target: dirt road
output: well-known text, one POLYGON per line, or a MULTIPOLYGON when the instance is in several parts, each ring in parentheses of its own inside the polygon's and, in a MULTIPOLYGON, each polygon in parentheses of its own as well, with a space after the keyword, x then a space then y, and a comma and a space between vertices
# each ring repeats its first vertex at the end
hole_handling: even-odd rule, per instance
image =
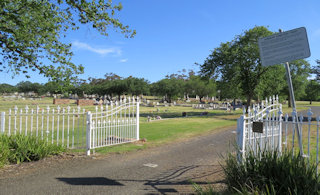
POLYGON ((234 141, 235 137, 235 127, 218 131, 205 136, 197 137, 181 142, 126 154, 116 154, 105 156, 76 158, 67 160, 59 160, 55 162, 48 161, 44 161, 32 164, 32 168, 27 164, 21 166, 27 166, 20 171, 4 171, 0 172, 0 194, 151 194, 192 193, 193 191, 190 179, 198 183, 220 183, 223 178, 221 168, 219 164, 221 154, 225 153, 228 149, 232 148, 229 143, 234 141))

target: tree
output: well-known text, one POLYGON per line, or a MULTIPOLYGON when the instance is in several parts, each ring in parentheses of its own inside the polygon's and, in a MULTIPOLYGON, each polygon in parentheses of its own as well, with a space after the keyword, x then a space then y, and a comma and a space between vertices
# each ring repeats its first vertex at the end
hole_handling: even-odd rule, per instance
POLYGON ((317 66, 313 68, 312 73, 314 73, 316 76, 316 80, 319 81, 320 81, 320 60, 316 60, 317 66))
POLYGON ((120 96, 124 94, 124 93, 128 91, 128 86, 126 81, 124 80, 119 80, 121 79, 117 80, 111 81, 111 85, 110 85, 109 89, 111 93, 112 94, 117 95, 120 101, 120 96))
POLYGON ((149 82, 143 78, 136 78, 131 76, 125 79, 125 80, 127 84, 128 89, 127 93, 133 95, 149 94, 149 82))
MULTIPOLYGON (((292 80, 293 89, 294 91, 295 99, 298 100, 304 97, 305 97, 305 92, 306 86, 308 82, 307 78, 309 77, 311 72, 310 65, 306 60, 297 60, 290 62, 290 72, 292 80)), ((287 96, 288 100, 288 107, 291 107, 291 102, 289 93, 288 84, 286 84, 282 90, 282 94, 283 96, 287 96)), ((283 78, 285 81, 287 79, 285 75, 284 74, 283 78)))
POLYGON ((18 91, 16 87, 9 84, 3 83, 4 84, 0 84, 0 92, 1 94, 6 93, 11 93, 16 92, 18 91))
POLYGON ((175 78, 174 77, 170 79, 167 79, 169 78, 163 79, 155 83, 153 83, 152 88, 153 93, 157 94, 155 95, 165 96, 167 101, 170 103, 172 102, 172 99, 183 95, 183 91, 184 87, 183 88, 184 82, 184 80, 175 78))
POLYGON ((266 97, 269 97, 274 95, 278 95, 282 97, 287 98, 288 92, 287 84, 285 76, 286 76, 285 67, 282 65, 274 65, 270 67, 269 66, 269 70, 265 72, 262 76, 261 80, 255 91, 256 91, 256 99, 259 101, 266 97), (284 89, 286 89, 285 93, 283 94, 284 89))
POLYGON ((62 93, 59 89, 58 84, 57 86, 56 82, 50 81, 45 84, 44 85, 44 91, 47 92, 51 93, 52 94, 58 93, 62 93))
POLYGON ((263 75, 267 72, 269 68, 261 65, 259 53, 258 42, 258 38, 267 36, 273 33, 266 28, 262 26, 258 26, 246 31, 245 31, 243 35, 239 35, 234 38, 231 42, 221 43, 220 47, 214 49, 214 50, 200 67, 200 71, 201 75, 207 77, 216 79, 229 84, 229 88, 236 90, 240 89, 240 94, 247 98, 247 109, 251 102, 251 101, 256 94, 256 89, 261 81, 263 75))
POLYGON ((315 101, 319 99, 320 93, 320 84, 315 80, 311 80, 308 83, 307 87, 306 85, 306 99, 310 101, 310 104, 312 104, 312 101, 315 101))
POLYGON ((210 96, 216 95, 216 85, 214 81, 212 79, 206 80, 198 76, 192 75, 194 76, 190 76, 185 85, 185 92, 186 92, 191 95, 199 95, 200 99, 200 102, 202 102, 202 97, 207 96, 207 95, 210 96))
POLYGON ((75 75, 83 73, 83 67, 80 65, 75 65, 71 60, 73 54, 70 50, 71 44, 65 43, 60 40, 60 36, 65 37, 68 30, 78 30, 81 24, 89 24, 103 36, 108 36, 107 30, 110 26, 121 32, 127 37, 132 37, 137 33, 133 30, 130 30, 128 26, 122 24, 116 17, 116 12, 122 9, 121 2, 117 5, 112 4, 112 1, 98 0, 89 1, 85 0, 0 0, 0 54, 2 57, 2 62, 0 62, 0 71, 12 71, 13 75, 22 73, 29 77, 28 71, 36 71, 54 81, 58 81, 68 84, 76 79, 75 75), (45 65, 41 59, 47 59, 50 63, 45 65))

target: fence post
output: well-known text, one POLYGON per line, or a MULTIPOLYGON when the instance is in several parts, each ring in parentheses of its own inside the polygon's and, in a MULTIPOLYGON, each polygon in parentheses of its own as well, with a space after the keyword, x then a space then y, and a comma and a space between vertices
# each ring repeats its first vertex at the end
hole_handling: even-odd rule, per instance
POLYGON ((278 140, 278 149, 280 153, 281 156, 282 152, 282 124, 283 118, 282 120, 283 114, 282 109, 282 105, 281 103, 279 109, 278 113, 279 115, 278 122, 279 120, 278 133, 279 133, 278 140))
POLYGON ((238 162, 242 162, 243 157, 244 159, 245 151, 245 128, 244 117, 246 116, 242 115, 238 120, 237 122, 238 122, 237 128, 238 144, 238 162))
POLYGON ((90 155, 91 143, 91 131, 92 119, 92 115, 90 111, 88 112, 87 113, 87 122, 86 133, 86 137, 87 141, 86 139, 87 149, 87 153, 88 157, 90 155))
POLYGON ((136 137, 137 135, 136 139, 139 140, 139 102, 140 104, 139 99, 137 99, 136 104, 136 137))
POLYGON ((5 112, 1 112, 1 133, 4 134, 5 128, 5 112))

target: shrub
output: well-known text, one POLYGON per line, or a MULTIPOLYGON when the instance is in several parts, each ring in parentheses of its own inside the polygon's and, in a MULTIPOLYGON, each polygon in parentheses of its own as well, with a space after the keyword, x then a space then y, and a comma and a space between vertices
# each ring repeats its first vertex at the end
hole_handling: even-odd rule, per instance
POLYGON ((18 163, 29 161, 36 161, 50 155, 55 155, 65 151, 65 148, 61 146, 57 146, 46 142, 46 141, 36 137, 31 136, 17 135, 13 135, 9 136, 5 135, 1 135, 0 138, 1 151, 0 152, 0 166, 3 166, 4 164, 11 163, 20 164, 18 163))
POLYGON ((313 163, 308 163, 308 160, 297 155, 293 156, 291 152, 285 151, 280 156, 279 152, 262 151, 260 157, 250 152, 248 152, 243 163, 238 163, 236 156, 229 154, 226 160, 226 164, 223 168, 225 173, 228 186, 231 191, 244 192, 245 195, 249 192, 260 194, 318 194, 320 189, 319 178, 316 172, 318 167, 313 163))
POLYGON ((8 158, 10 150, 9 149, 9 138, 6 136, 1 136, 0 134, 0 167, 1 167, 8 163, 8 158))

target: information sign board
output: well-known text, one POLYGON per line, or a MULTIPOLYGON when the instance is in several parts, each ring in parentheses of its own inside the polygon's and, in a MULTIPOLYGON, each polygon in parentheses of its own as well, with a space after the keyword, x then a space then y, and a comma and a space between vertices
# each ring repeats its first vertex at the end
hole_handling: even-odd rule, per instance
POLYGON ((263 66, 269 66, 282 63, 289 62, 295 60, 306 58, 310 56, 310 50, 306 30, 304 27, 299 28, 284 32, 274 34, 270 36, 262 38, 259 38, 258 42, 259 46, 261 62, 263 66))

